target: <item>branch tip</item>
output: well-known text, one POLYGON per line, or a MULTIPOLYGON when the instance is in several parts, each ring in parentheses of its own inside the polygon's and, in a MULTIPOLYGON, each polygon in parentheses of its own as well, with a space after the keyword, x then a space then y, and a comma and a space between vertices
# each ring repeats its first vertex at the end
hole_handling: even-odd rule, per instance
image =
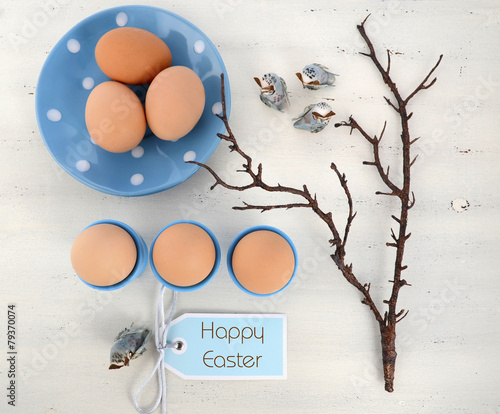
POLYGON ((409 311, 408 309, 404 314, 405 315, 401 316, 398 320, 397 318, 395 322, 398 323, 400 322, 408 315, 409 311))
POLYGON ((405 309, 403 309, 395 315, 397 319, 398 318, 405 312, 405 309))
POLYGON ((362 22, 360 26, 358 24, 358 28, 360 27, 364 27, 365 22, 366 22, 371 15, 371 14, 372 13, 368 14, 362 22))
POLYGON ((395 216, 393 215, 391 215, 391 219, 392 217, 397 223, 401 223, 401 220, 395 216))
POLYGON ((396 196, 399 195, 395 192, 389 193, 388 192, 376 191, 375 194, 378 195, 396 196))
POLYGON ((413 159, 410 164, 410 166, 411 168, 417 159, 419 154, 417 154, 413 159))
POLYGON ((391 53, 389 49, 387 49, 387 64, 386 73, 389 74, 391 65, 391 53))
POLYGON ((408 204, 408 209, 410 209, 414 206, 416 201, 415 196, 413 191, 411 192, 412 198, 411 202, 410 200, 408 204))
POLYGON ((386 99, 387 104, 391 106, 397 113, 400 113, 400 110, 394 105, 390 99, 384 96, 385 101, 386 99))

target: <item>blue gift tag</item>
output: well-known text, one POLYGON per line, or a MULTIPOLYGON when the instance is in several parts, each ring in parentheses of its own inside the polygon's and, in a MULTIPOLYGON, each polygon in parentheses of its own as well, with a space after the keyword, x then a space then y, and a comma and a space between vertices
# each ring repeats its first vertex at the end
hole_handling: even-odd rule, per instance
POLYGON ((173 321, 168 332, 167 343, 178 343, 179 349, 170 348, 165 350, 165 355, 164 359, 167 369, 186 379, 217 380, 286 379, 287 373, 287 356, 286 315, 280 314, 213 314, 189 313, 181 316, 173 321))

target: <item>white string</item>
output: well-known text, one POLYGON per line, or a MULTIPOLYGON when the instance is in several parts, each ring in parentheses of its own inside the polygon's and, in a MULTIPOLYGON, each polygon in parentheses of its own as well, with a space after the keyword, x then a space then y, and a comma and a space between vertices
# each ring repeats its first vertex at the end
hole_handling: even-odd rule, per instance
POLYGON ((167 344, 167 336, 171 323, 177 300, 177 291, 174 291, 172 306, 168 320, 166 325, 164 319, 164 296, 165 286, 162 286, 158 301, 155 326, 155 344, 159 354, 158 359, 152 371, 140 387, 134 397, 133 402, 135 409, 141 414, 150 414, 155 411, 161 402, 162 404, 161 409, 162 414, 166 414, 166 377, 164 359, 164 353, 166 348, 175 348, 177 344, 167 344), (159 391, 156 401, 152 409, 148 411, 143 411, 138 404, 138 399, 139 395, 156 372, 158 373, 159 391))

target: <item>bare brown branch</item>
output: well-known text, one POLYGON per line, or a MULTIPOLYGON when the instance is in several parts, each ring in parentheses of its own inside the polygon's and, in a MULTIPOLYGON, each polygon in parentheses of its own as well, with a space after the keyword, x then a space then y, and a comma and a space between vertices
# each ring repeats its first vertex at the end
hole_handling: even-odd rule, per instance
POLYGON ((374 154, 374 161, 363 163, 376 166, 379 175, 391 192, 379 192, 375 194, 397 195, 401 202, 401 212, 399 217, 390 215, 399 224, 399 231, 397 236, 392 232, 393 243, 387 243, 387 246, 396 248, 396 259, 394 272, 393 287, 390 299, 385 302, 389 308, 384 317, 384 324, 381 328, 382 348, 386 389, 389 392, 393 390, 394 373, 396 356, 395 345, 395 325, 405 317, 407 313, 402 316, 396 312, 396 308, 399 290, 402 286, 409 285, 406 281, 401 279, 401 272, 408 267, 402 265, 405 243, 412 233, 406 234, 408 216, 408 212, 415 204, 415 195, 410 189, 410 170, 418 157, 411 158, 410 146, 419 138, 411 139, 408 122, 414 112, 407 113, 407 106, 410 100, 420 91, 431 87, 436 81, 436 77, 429 82, 430 78, 441 62, 443 56, 441 55, 437 62, 413 92, 404 100, 400 94, 396 84, 389 74, 391 66, 390 52, 387 52, 387 65, 385 70, 380 61, 379 61, 374 47, 364 27, 369 16, 357 27, 370 52, 361 54, 370 58, 380 74, 384 82, 389 88, 395 100, 396 104, 388 97, 384 97, 385 101, 398 113, 401 120, 401 138, 403 146, 402 156, 403 160, 403 183, 401 187, 396 186, 389 178, 389 165, 385 173, 381 164, 378 145, 380 141, 370 135, 350 116, 347 122, 336 123, 336 127, 345 126, 350 127, 350 133, 356 129, 372 146, 374 154))
POLYGON ((243 202, 244 206, 236 206, 232 208, 235 210, 260 210, 263 212, 275 209, 281 209, 302 208, 312 208, 311 203, 291 203, 279 205, 253 205, 243 202))
POLYGON ((357 213, 353 211, 353 202, 351 194, 347 184, 347 180, 345 174, 341 174, 336 166, 332 161, 331 168, 337 175, 340 183, 343 189, 347 199, 348 203, 349 211, 344 233, 344 237, 342 241, 342 248, 345 248, 352 222, 354 219, 357 213))
POLYGON ((408 268, 403 263, 405 244, 412 233, 407 232, 409 210, 415 205, 415 196, 411 188, 411 168, 416 159, 411 157, 410 147, 418 138, 411 139, 408 122, 414 113, 407 113, 407 104, 420 91, 429 88, 436 82, 436 78, 429 80, 441 62, 442 56, 417 87, 406 99, 402 99, 396 84, 390 75, 391 65, 391 52, 387 49, 387 63, 384 68, 377 56, 374 46, 364 28, 369 15, 357 27, 370 52, 359 53, 369 58, 377 69, 392 94, 393 98, 384 97, 387 103, 397 112, 401 122, 401 129, 403 182, 398 185, 389 178, 390 166, 384 167, 381 160, 379 144, 385 134, 387 122, 385 122, 379 137, 370 135, 351 115, 347 121, 336 123, 334 127, 349 127, 350 135, 355 130, 371 145, 374 160, 362 162, 366 165, 375 166, 378 174, 389 191, 375 193, 397 197, 400 201, 400 216, 391 215, 398 227, 397 231, 391 228, 391 237, 393 241, 385 244, 396 249, 396 257, 393 275, 391 297, 383 302, 388 308, 383 317, 373 300, 370 293, 371 283, 361 283, 353 272, 353 265, 345 261, 346 245, 351 227, 356 214, 345 174, 340 172, 334 162, 330 167, 335 173, 347 199, 348 213, 342 237, 331 213, 323 210, 319 205, 316 195, 312 195, 305 184, 300 188, 278 185, 269 185, 264 181, 262 163, 254 170, 252 158, 241 149, 230 128, 226 110, 224 83, 224 76, 221 74, 222 115, 217 115, 223 122, 226 128, 226 134, 218 134, 220 139, 228 142, 230 151, 236 151, 244 160, 241 171, 250 177, 250 183, 242 186, 233 185, 225 181, 211 168, 195 161, 190 162, 202 167, 211 174, 215 181, 211 188, 220 185, 228 190, 243 191, 252 188, 259 188, 267 192, 278 192, 287 193, 302 198, 303 202, 281 204, 255 205, 244 202, 242 206, 232 207, 237 210, 258 210, 262 212, 278 209, 309 208, 329 227, 333 237, 329 241, 334 251, 331 257, 345 279, 362 294, 362 303, 368 306, 379 326, 381 338, 385 388, 389 393, 394 390, 395 363, 397 355, 395 347, 396 331, 396 324, 405 318, 408 312, 404 310, 396 311, 399 292, 403 286, 411 286, 406 280, 401 278, 401 273, 408 268))

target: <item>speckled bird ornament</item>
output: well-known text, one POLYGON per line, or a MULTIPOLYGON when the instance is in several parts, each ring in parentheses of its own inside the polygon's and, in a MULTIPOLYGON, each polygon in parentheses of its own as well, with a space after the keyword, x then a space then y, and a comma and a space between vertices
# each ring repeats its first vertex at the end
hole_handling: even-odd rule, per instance
POLYGON ((135 359, 144 353, 146 350, 145 346, 151 335, 151 330, 144 328, 130 329, 126 328, 117 335, 114 343, 111 349, 110 354, 111 366, 110 364, 109 369, 118 369, 124 366, 128 366, 131 359, 135 359))
POLYGON ((319 89, 326 86, 334 86, 336 76, 340 76, 339 75, 329 72, 328 68, 320 64, 315 63, 310 65, 305 66, 300 73, 296 73, 296 75, 302 83, 303 87, 308 89, 315 90, 319 89))
POLYGON ((254 79, 261 89, 260 98, 263 103, 270 107, 278 110, 282 112, 284 107, 289 104, 286 84, 284 80, 275 73, 265 73, 262 78, 254 77, 254 79))
POLYGON ((302 113, 297 117, 293 119, 295 128, 309 131, 315 133, 322 131, 328 124, 330 120, 335 114, 332 109, 328 104, 324 102, 319 103, 310 105, 306 107, 302 113))

